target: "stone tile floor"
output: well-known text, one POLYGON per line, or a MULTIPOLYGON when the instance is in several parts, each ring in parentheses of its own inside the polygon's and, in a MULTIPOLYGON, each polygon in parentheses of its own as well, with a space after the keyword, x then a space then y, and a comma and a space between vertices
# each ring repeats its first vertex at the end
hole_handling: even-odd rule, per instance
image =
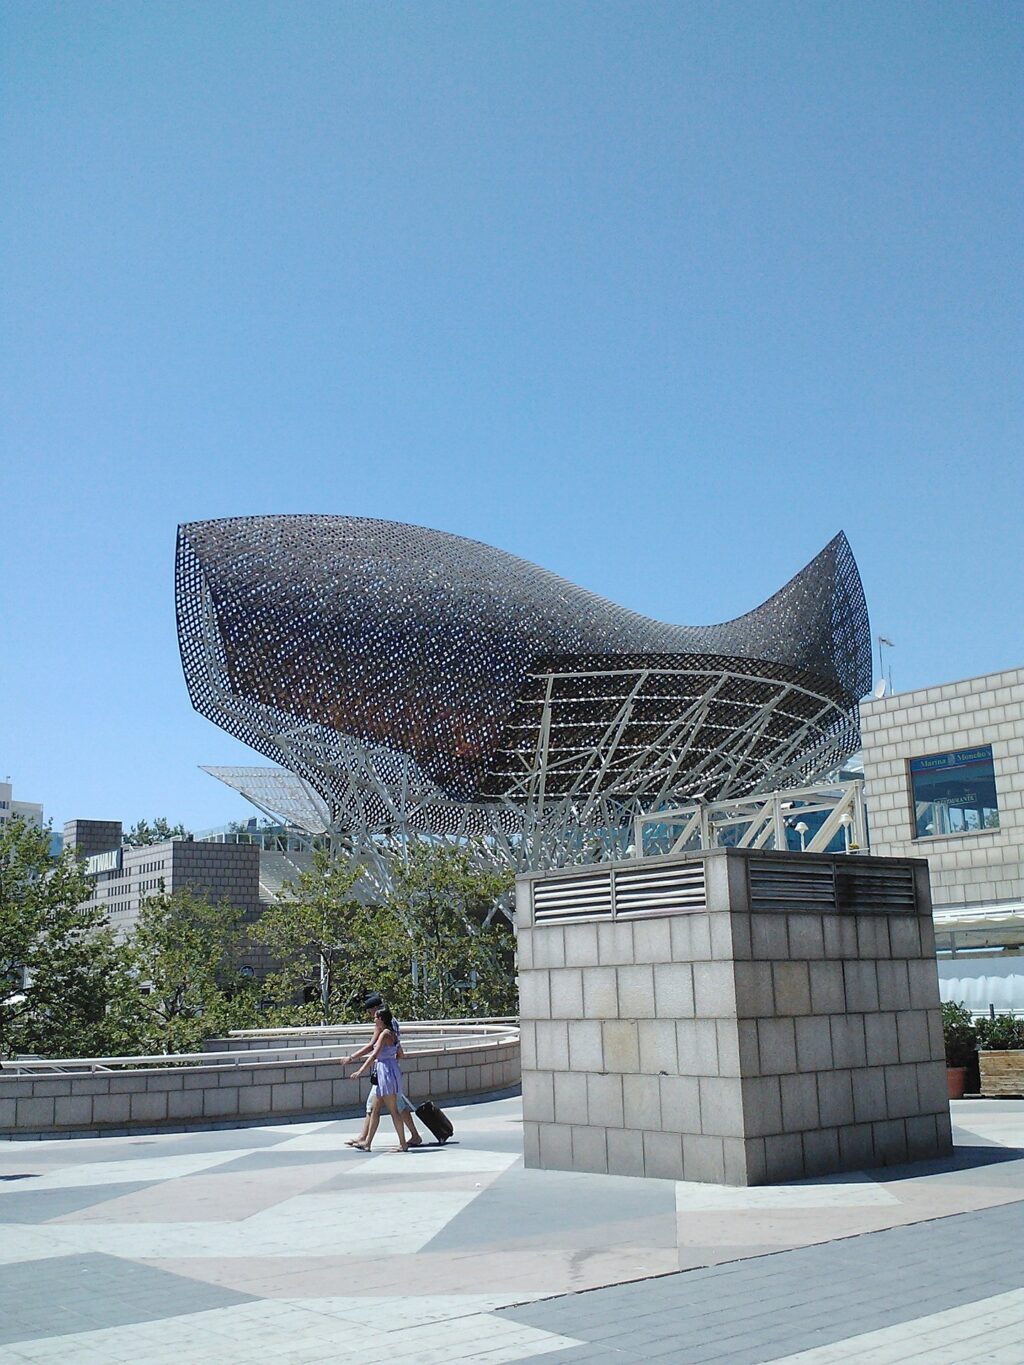
POLYGON ((952 1105, 957 1149, 950 1160, 752 1190, 523 1169, 518 1098, 451 1107, 458 1142, 401 1155, 383 1145, 367 1156, 342 1145, 356 1123, 336 1120, 208 1131, 0 1144, 0 1362, 248 1362, 258 1355, 277 1362, 499 1362, 552 1358, 552 1362, 715 1361, 738 1365, 825 1365, 826 1361, 1024 1363, 1024 1101, 960 1101, 952 1105))

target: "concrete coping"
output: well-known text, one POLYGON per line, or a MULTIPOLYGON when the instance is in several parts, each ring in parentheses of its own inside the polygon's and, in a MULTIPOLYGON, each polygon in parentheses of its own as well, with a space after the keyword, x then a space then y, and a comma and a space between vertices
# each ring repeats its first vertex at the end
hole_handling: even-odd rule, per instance
POLYGON ((629 871, 643 869, 654 871, 667 866, 705 862, 719 859, 742 858, 752 861, 792 857, 799 860, 799 866, 868 862, 898 866, 913 864, 928 867, 926 857, 873 854, 864 849, 852 850, 848 853, 796 853, 792 850, 781 850, 735 846, 716 846, 711 848, 672 853, 668 852, 603 860, 591 863, 572 864, 557 868, 530 870, 517 874, 516 881, 520 883, 578 878, 585 875, 606 873, 612 870, 629 871))

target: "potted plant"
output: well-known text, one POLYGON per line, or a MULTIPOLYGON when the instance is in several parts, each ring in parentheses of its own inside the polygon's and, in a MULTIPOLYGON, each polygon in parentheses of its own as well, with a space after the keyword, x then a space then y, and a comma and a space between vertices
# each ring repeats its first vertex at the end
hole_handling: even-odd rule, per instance
POLYGON ((980 1050, 979 1054, 981 1085, 981 1093, 986 1096, 1024 1096, 1024 1018, 1017 1018, 1011 1015, 999 1015, 993 1018, 980 1019, 977 1026, 980 1050))
POLYGON ((978 1047, 978 1031, 971 1012, 964 1003, 946 1002, 942 1003, 942 1011, 948 1093, 950 1099, 963 1098, 968 1070, 972 1063, 978 1047))

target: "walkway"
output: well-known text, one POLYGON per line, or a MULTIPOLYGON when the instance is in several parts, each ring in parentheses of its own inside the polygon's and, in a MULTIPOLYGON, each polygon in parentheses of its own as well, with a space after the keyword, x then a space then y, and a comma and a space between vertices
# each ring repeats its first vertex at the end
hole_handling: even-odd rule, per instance
POLYGON ((818 1365, 834 1361, 1023 1362, 1024 1354, 1024 1101, 962 1101, 953 1105, 958 1149, 952 1161, 752 1190, 523 1170, 518 1099, 453 1107, 458 1145, 365 1156, 340 1144, 355 1124, 335 1121, 204 1132, 0 1144, 0 1362, 232 1364, 260 1357, 279 1365, 462 1362, 626 1362, 653 1359, 818 1365))

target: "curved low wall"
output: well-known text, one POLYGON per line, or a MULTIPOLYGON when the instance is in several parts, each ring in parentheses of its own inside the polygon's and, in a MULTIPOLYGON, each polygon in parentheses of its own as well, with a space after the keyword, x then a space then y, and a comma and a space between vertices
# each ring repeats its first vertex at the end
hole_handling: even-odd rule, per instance
MULTIPOLYGON (((184 1056, 82 1059, 4 1063, 0 1075, 0 1138, 109 1133, 140 1127, 186 1127, 197 1124, 225 1124, 356 1111, 365 1104, 370 1079, 355 1080, 338 1066, 337 1058, 361 1046, 371 1036, 364 1026, 323 1030, 295 1030, 235 1035, 216 1042, 220 1050, 184 1056)), ((519 1028, 507 1023, 443 1022, 403 1025, 405 1091, 415 1103, 430 1097, 438 1102, 517 1086, 520 1081, 519 1028)))
MULTIPOLYGON (((370 1039, 369 1025, 322 1025, 260 1030, 236 1030, 224 1036, 206 1040, 203 1045, 203 1053, 276 1049, 285 1055, 298 1048, 306 1049, 311 1055, 337 1056, 360 1046, 370 1039)), ((417 1021, 400 1024, 406 1053, 420 1053, 433 1046, 454 1047, 469 1045, 481 1037, 490 1039, 502 1031, 514 1031, 518 1037, 518 1019, 514 1017, 417 1021)))

